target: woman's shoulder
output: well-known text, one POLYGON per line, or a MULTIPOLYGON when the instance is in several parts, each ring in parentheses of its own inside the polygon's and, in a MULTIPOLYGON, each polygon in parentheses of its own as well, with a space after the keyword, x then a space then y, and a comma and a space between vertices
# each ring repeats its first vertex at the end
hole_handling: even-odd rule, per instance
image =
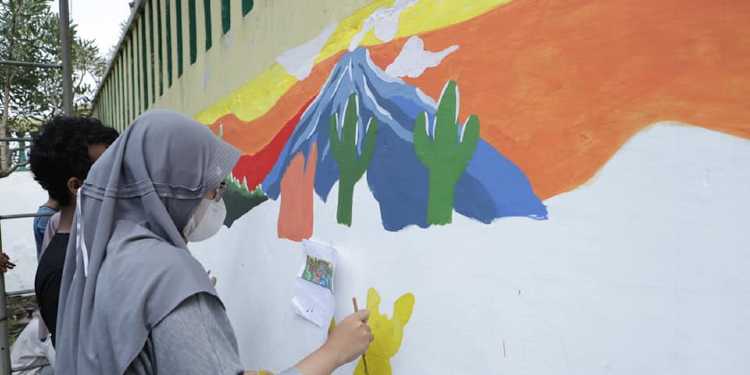
MULTIPOLYGON (((195 292, 206 292, 215 296, 215 291, 208 280, 208 276, 202 265, 184 248, 175 246, 161 239, 142 225, 130 222, 126 223, 118 222, 113 237, 107 247, 107 254, 99 270, 97 278, 96 299, 100 307, 106 310, 122 308, 117 301, 128 300, 143 305, 147 304, 170 305, 174 307, 189 296, 174 291, 191 290, 195 292)), ((158 321, 162 317, 147 317, 150 322, 158 321)), ((135 306, 131 306, 135 314, 142 310, 135 306)), ((157 315, 168 312, 160 308, 157 315)))
POLYGON ((108 257, 129 256, 133 255, 132 252, 137 252, 137 256, 141 257, 148 256, 147 252, 171 253, 181 255, 187 254, 187 249, 183 247, 177 246, 165 240, 161 237, 142 224, 126 220, 120 220, 115 223, 114 228, 107 247, 107 253, 108 257))
POLYGON ((130 221, 122 220, 117 222, 111 238, 107 246, 107 253, 102 268, 102 273, 114 277, 120 278, 124 274, 134 276, 142 273, 147 274, 173 272, 184 272, 191 268, 203 270, 202 266, 189 252, 186 248, 176 246, 164 240, 144 226, 130 221))

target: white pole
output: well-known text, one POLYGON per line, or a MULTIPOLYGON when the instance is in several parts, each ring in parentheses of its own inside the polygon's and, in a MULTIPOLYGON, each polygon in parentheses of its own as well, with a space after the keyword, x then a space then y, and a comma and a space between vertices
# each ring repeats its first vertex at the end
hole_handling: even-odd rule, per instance
MULTIPOLYGON (((10 375, 11 371, 10 350, 8 330, 7 299, 4 278, 4 273, 0 273, 0 375, 10 375)), ((0 219, 0 249, 2 249, 2 234, 1 225, 2 221, 0 219)))

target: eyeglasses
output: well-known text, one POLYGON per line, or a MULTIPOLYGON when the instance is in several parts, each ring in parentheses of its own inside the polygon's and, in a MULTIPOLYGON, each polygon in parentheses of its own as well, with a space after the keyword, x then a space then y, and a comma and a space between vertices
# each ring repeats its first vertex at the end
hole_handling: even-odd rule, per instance
POLYGON ((227 183, 226 181, 222 181, 215 191, 215 196, 213 200, 217 202, 221 200, 223 197, 227 189, 227 183))

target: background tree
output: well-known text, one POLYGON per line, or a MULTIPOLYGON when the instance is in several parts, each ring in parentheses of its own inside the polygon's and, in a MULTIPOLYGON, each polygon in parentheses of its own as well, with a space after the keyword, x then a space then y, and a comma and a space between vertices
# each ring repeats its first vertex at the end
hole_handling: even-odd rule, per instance
MULTIPOLYGON (((2 119, 0 123, 0 137, 5 137, 11 132, 21 135, 35 130, 45 119, 62 113, 62 70, 22 67, 3 65, 0 69, 0 78, 2 119)), ((59 64, 59 17, 50 9, 50 0, 0 0, 0 59, 55 64, 59 64)), ((96 89, 106 68, 106 62, 93 40, 82 39, 77 35, 75 25, 71 25, 72 49, 74 111, 81 115, 90 115, 91 103, 96 89)), ((0 177, 4 177, 18 167, 12 163, 7 143, 0 142, 0 177)))

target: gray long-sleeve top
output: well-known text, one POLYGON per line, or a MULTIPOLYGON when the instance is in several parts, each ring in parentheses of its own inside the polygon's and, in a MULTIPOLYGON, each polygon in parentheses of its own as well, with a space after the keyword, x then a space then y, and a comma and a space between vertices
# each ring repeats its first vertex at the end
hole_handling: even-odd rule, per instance
MULTIPOLYGON (((157 375, 166 374, 199 375, 215 374, 222 375, 235 375, 244 373, 239 357, 237 341, 230 323, 223 307, 217 298, 204 292, 188 298, 152 329, 143 350, 128 368, 126 375, 157 375)), ((301 375, 296 369, 291 368, 278 375, 301 375)))

